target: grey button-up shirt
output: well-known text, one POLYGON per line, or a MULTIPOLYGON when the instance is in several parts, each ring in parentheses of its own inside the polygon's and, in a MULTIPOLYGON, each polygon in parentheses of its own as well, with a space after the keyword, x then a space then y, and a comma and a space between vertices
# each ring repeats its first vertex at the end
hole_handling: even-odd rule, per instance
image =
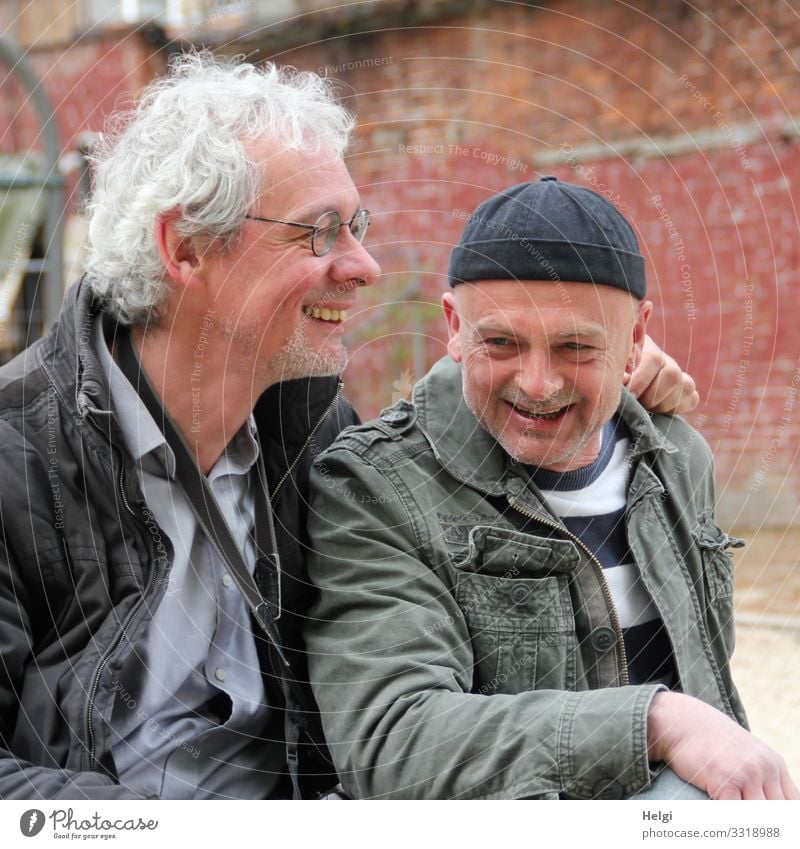
MULTIPOLYGON (((118 737, 112 751, 120 780, 166 798, 267 798, 283 762, 282 745, 258 740, 269 714, 247 606, 220 557, 201 530, 185 494, 175 478, 175 458, 160 429, 112 357, 97 322, 98 346, 109 381, 111 403, 134 461, 146 504, 174 547, 168 587, 145 636, 119 674, 112 726, 118 737)), ((255 564, 255 552, 251 536, 254 520, 256 474, 254 469, 259 450, 253 416, 230 442, 207 479, 247 563, 255 564)))

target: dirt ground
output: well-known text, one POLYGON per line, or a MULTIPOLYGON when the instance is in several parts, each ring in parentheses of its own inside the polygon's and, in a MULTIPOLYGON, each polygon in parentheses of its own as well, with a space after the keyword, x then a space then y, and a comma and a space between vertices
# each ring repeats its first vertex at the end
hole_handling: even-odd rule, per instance
POLYGON ((735 552, 735 609, 737 641, 732 663, 734 677, 748 713, 752 732, 784 755, 796 784, 800 785, 800 735, 797 730, 800 713, 800 528, 784 529, 735 530, 734 534, 747 540, 747 546, 735 552))

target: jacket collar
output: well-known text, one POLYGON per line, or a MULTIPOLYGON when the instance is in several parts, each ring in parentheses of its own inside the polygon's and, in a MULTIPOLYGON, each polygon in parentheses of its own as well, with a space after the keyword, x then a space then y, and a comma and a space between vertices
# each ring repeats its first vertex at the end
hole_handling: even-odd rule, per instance
POLYGON ((505 495, 505 488, 502 483, 510 458, 490 434, 483 429, 467 406, 463 397, 461 369, 451 358, 445 357, 435 364, 425 377, 414 387, 413 400, 418 415, 417 422, 430 443, 438 462, 455 478, 490 495, 505 495))
MULTIPOLYGON (((512 468, 518 466, 490 434, 483 429, 464 401, 461 368, 451 358, 445 357, 434 365, 427 375, 415 386, 413 402, 417 412, 417 422, 430 443, 438 462, 456 479, 490 495, 504 495, 509 489, 507 479, 512 468)), ((638 457, 650 452, 663 451, 673 453, 679 449, 654 425, 649 413, 623 388, 618 411, 631 433, 632 457, 638 457)))
POLYGON ((100 306, 94 297, 85 275, 77 283, 67 289, 61 310, 56 320, 47 333, 39 350, 39 360, 51 386, 59 392, 63 401, 72 414, 83 418, 90 412, 103 412, 104 400, 108 401, 108 387, 104 372, 95 349, 94 324, 100 312, 100 306))
POLYGON ((623 389, 618 412, 630 431, 632 444, 631 451, 632 459, 651 453, 662 452, 669 454, 679 451, 679 447, 668 438, 669 424, 673 418, 666 416, 659 416, 655 419, 627 390, 623 389), (664 432, 656 426, 655 421, 666 425, 664 432))
POLYGON ((342 384, 339 376, 303 378, 282 382, 269 387, 258 400, 254 411, 259 433, 277 444, 282 445, 288 460, 303 446, 309 434, 318 424, 339 393, 342 384))

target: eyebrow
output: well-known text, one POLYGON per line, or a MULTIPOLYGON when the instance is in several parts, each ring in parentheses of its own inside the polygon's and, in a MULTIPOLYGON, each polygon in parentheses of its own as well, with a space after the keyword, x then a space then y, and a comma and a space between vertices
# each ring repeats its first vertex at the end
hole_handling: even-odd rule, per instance
MULTIPOLYGON (((581 327, 560 331, 553 337, 557 340, 571 340, 577 337, 601 341, 607 339, 607 334, 605 329, 602 325, 590 324, 581 327)), ((495 333, 512 337, 516 337, 517 333, 508 326, 491 322, 483 324, 479 321, 474 324, 474 331, 482 335, 495 333)))
MULTIPOLYGON (((335 206, 331 205, 318 204, 301 212, 287 220, 313 224, 324 214, 328 212, 337 212, 343 222, 349 220, 352 216, 348 217, 342 214, 335 206)), ((362 208, 361 203, 359 198, 353 216, 362 208)))
POLYGON ((489 323, 484 324, 479 321, 473 325, 475 331, 482 334, 489 333, 497 333, 505 335, 514 336, 516 335, 510 327, 504 325, 489 323))
POLYGON ((556 334, 556 339, 573 339, 577 337, 594 339, 599 341, 607 339, 607 333, 605 327, 601 325, 588 324, 582 327, 576 327, 575 329, 562 331, 556 334))

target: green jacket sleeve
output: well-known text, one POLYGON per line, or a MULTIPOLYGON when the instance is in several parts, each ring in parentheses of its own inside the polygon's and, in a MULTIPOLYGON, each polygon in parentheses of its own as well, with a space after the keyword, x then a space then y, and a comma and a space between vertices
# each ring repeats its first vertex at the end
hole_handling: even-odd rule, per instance
POLYGON ((357 798, 492 798, 626 796, 645 788, 650 780, 646 746, 646 714, 658 686, 637 686, 578 692, 543 690, 487 696, 471 692, 473 656, 465 620, 448 587, 430 562, 430 550, 417 512, 408 509, 414 492, 397 490, 378 469, 345 448, 335 447, 321 458, 312 474, 309 573, 321 596, 309 613, 306 636, 310 672, 328 743, 345 789, 357 798))

